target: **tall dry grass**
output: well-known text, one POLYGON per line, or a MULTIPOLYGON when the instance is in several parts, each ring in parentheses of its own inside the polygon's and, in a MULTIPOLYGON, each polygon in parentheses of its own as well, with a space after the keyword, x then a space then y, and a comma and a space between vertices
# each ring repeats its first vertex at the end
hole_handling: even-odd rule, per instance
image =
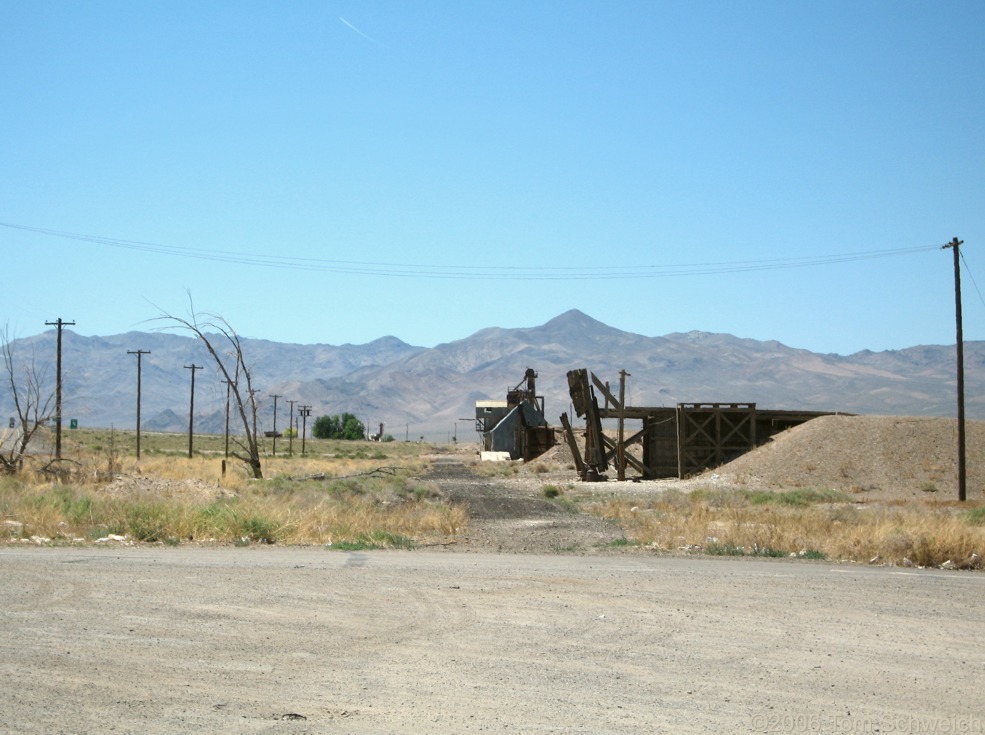
POLYGON ((264 480, 253 480, 236 458, 227 459, 224 473, 222 452, 184 456, 173 437, 167 450, 144 452, 141 459, 119 448, 128 440, 125 432, 77 434, 54 474, 49 457, 34 457, 19 475, 0 478, 0 538, 82 543, 113 535, 124 536, 135 541, 177 544, 190 542, 320 544, 369 547, 410 546, 453 535, 468 523, 464 509, 444 501, 436 487, 412 479, 424 469, 421 448, 336 442, 315 443, 303 457, 269 456, 264 459, 264 480))
POLYGON ((618 522, 632 542, 665 550, 685 549, 722 554, 784 556, 793 554, 833 559, 905 565, 934 566, 950 561, 959 566, 982 567, 981 557, 985 557, 985 515, 980 505, 958 506, 949 503, 874 506, 860 505, 838 492, 803 490, 761 494, 747 491, 669 491, 656 496, 612 499, 585 503, 584 508, 595 515, 618 522))

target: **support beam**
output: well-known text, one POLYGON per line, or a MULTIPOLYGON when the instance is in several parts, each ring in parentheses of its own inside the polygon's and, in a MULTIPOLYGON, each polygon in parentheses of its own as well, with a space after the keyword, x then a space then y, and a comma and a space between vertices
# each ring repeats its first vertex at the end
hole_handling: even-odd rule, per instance
POLYGON ((567 413, 561 413, 560 421, 564 430, 567 441, 574 460, 579 477, 583 477, 585 472, 585 465, 583 460, 574 435, 573 429, 570 423, 567 413))

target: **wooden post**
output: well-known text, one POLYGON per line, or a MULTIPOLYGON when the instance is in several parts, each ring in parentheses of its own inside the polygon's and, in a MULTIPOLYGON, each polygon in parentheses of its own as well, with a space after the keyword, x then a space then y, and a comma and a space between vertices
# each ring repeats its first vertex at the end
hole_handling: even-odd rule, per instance
POLYGON ((59 318, 54 322, 46 322, 46 326, 56 326, 57 330, 56 363, 56 395, 55 418, 56 429, 55 448, 55 459, 61 459, 62 419, 62 340, 63 328, 66 326, 73 326, 76 322, 66 322, 59 318))
POLYGON ((617 477, 620 482, 626 480, 626 466, 624 436, 625 412, 625 390, 626 378, 630 376, 624 369, 619 372, 620 378, 619 410, 618 429, 617 460, 617 477))
POLYGON ((137 358, 137 393, 136 416, 136 459, 141 459, 141 359, 143 354, 150 354, 150 351, 138 350, 134 351, 128 351, 128 354, 134 354, 137 358))
POLYGON ((193 427, 194 405, 195 383, 195 374, 197 370, 203 369, 203 366, 198 366, 193 363, 192 365, 186 365, 184 369, 191 369, 190 405, 189 416, 188 443, 188 457, 193 458, 193 427))
POLYGON ((560 419, 570 450, 571 450, 578 474, 583 480, 585 473, 585 465, 580 453, 567 413, 562 413, 560 419))
POLYGON ((966 498, 966 447, 965 424, 963 339, 962 308, 960 278, 960 269, 959 246, 964 243, 956 237, 943 248, 953 248, 955 288, 956 318, 957 395, 958 447, 958 481, 959 501, 964 502, 966 498))

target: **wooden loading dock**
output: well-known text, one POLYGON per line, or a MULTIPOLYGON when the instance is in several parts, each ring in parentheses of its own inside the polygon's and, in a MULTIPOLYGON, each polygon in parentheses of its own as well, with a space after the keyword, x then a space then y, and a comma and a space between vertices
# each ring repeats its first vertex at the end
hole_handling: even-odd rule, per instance
POLYGON ((672 407, 634 407, 624 405, 626 371, 620 373, 620 397, 614 396, 608 386, 586 370, 580 369, 568 372, 569 389, 575 413, 586 420, 584 455, 580 451, 567 415, 562 413, 561 421, 580 476, 584 480, 604 479, 604 472, 611 466, 615 467, 619 479, 626 479, 626 470, 631 467, 643 479, 684 478, 724 464, 762 444, 775 434, 819 416, 832 414, 827 412, 758 409, 755 403, 680 403, 672 407), (603 434, 601 420, 617 420, 617 438, 613 439, 603 434), (627 421, 641 421, 642 428, 630 436, 625 435, 627 421), (638 444, 642 447, 642 459, 630 452, 630 448, 638 444), (595 392, 596 387, 606 402, 600 407, 595 392))

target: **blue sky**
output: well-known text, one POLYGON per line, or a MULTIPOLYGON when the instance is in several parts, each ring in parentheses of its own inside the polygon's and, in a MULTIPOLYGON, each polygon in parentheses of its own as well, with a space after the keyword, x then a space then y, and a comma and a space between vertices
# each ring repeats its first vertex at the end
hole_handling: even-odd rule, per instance
POLYGON ((189 292, 198 311, 220 313, 244 336, 303 343, 364 343, 388 334, 425 347, 461 338, 485 327, 529 327, 576 307, 616 328, 653 336, 688 330, 720 332, 839 354, 954 342, 953 260, 941 244, 962 238, 965 339, 985 339, 985 305, 972 278, 985 285, 985 49, 985 2, 421 2, 60 2, 0 0, 0 246, 5 254, 0 317, 17 337, 35 334, 59 316, 84 335, 152 329, 162 310, 187 316, 189 292))

